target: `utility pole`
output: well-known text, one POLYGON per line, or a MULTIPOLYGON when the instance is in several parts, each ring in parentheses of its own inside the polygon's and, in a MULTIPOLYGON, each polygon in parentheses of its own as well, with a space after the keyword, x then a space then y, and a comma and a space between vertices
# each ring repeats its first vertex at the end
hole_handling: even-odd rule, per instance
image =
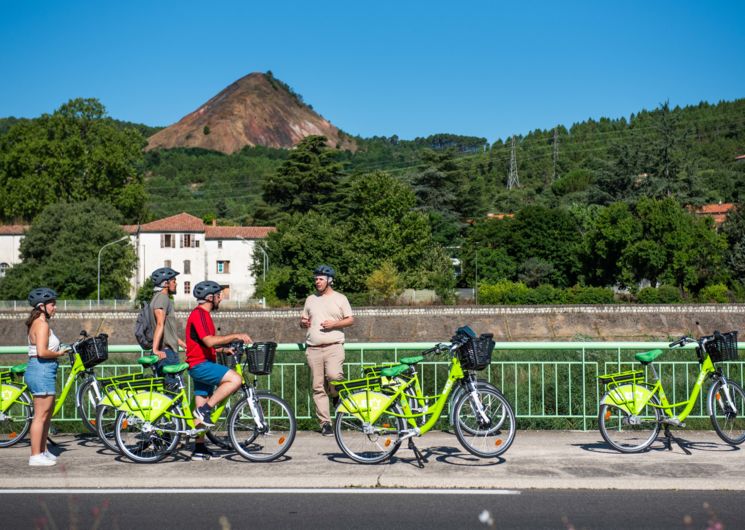
POLYGON ((556 180, 557 176, 556 168, 559 154, 558 131, 557 127, 555 127, 553 133, 553 167, 552 182, 556 180))
POLYGON ((520 187, 519 181, 516 158, 516 152, 515 135, 512 135, 511 146, 510 169, 507 186, 508 190, 511 190, 516 187, 520 187))

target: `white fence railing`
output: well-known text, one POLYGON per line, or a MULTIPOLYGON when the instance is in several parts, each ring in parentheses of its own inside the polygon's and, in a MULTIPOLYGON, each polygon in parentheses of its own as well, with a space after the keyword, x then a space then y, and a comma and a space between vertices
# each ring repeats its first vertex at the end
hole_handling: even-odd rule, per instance
MULTIPOLYGON (((65 300, 61 299, 57 301, 58 311, 129 311, 137 309, 134 300, 102 300, 98 302, 95 300, 65 300)), ((251 299, 247 300, 223 300, 220 307, 225 310, 236 310, 252 308, 264 308, 265 304, 263 299, 251 299)), ((0 311, 13 312, 28 312, 31 308, 26 300, 18 300, 4 301, 0 300, 0 311)), ((195 304, 194 300, 188 301, 174 301, 175 310, 192 310, 195 304)))

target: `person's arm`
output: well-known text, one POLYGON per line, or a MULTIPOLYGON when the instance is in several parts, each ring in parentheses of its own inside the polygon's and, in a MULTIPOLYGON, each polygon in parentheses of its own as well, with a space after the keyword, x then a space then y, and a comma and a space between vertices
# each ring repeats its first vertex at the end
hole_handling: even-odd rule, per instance
POLYGON ((237 334, 221 335, 209 335, 199 338, 206 346, 211 348, 228 344, 236 340, 240 340, 247 344, 253 342, 249 335, 242 333, 235 333, 237 334))
POLYGON ((177 338, 178 343, 179 347, 183 349, 184 350, 186 349, 186 345, 185 341, 179 338, 177 338))
POLYGON ((153 335, 153 343, 152 352, 160 359, 165 359, 166 355, 164 351, 159 348, 164 335, 165 321, 166 316, 164 309, 158 308, 153 310, 153 314, 156 321, 156 326, 153 335))
POLYGON ((341 329, 354 325, 354 316, 349 316, 339 320, 327 320, 321 323, 321 328, 327 331, 341 329))
POLYGON ((307 299, 300 317, 300 327, 305 328, 306 328, 310 327, 311 319, 310 320, 310 315, 308 309, 308 304, 307 299))
POLYGON ((48 349, 49 331, 49 326, 47 322, 38 319, 33 323, 31 331, 34 338, 34 342, 36 346, 37 354, 38 358, 53 359, 62 356, 65 352, 60 349, 60 351, 55 352, 48 349))

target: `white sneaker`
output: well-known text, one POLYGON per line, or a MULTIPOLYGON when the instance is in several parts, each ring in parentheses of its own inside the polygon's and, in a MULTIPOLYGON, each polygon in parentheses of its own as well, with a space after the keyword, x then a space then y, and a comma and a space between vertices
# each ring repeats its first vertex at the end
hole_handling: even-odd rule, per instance
POLYGON ((48 458, 42 453, 30 456, 29 461, 29 466, 51 466, 56 465, 56 461, 48 458))
POLYGON ((58 457, 53 454, 47 449, 42 453, 46 458, 56 462, 58 458, 58 457))

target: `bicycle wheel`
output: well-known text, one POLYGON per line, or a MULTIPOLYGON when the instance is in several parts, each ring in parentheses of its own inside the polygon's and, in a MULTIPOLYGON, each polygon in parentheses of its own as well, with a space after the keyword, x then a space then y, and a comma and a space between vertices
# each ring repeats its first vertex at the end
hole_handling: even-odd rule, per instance
MULTIPOLYGON (((33 415, 33 401, 29 392, 25 389, 18 397, 4 412, 0 412, 0 448, 10 447, 24 438, 29 431, 33 415)), ((3 385, 8 387, 13 385, 3 385)))
POLYGON ((116 441, 115 433, 116 431, 116 421, 119 410, 111 405, 98 405, 96 415, 96 426, 98 437, 106 447, 119 454, 121 453, 116 441))
POLYGON ((154 463, 160 461, 177 448, 181 436, 180 431, 184 431, 184 424, 179 407, 175 405, 151 424, 126 411, 120 411, 117 416, 115 428, 115 434, 116 442, 122 454, 136 463, 154 463))
MULTIPOLYGON (((449 424, 454 426, 457 416, 455 413, 455 404, 462 395, 466 393, 466 388, 462 385, 458 385, 451 395, 450 400, 450 407, 449 424)), ((476 381, 476 389, 491 388, 501 393, 497 387, 486 380, 480 379, 476 381)), ((504 421, 507 417, 507 409, 503 409, 504 414, 493 424, 492 429, 494 430, 499 429, 504 421)), ((469 434, 473 435, 476 431, 473 430, 470 425, 461 423, 461 428, 469 434)))
POLYGON ((97 411, 96 409, 99 401, 99 396, 96 391, 96 380, 92 378, 88 378, 79 386, 76 396, 76 402, 79 416, 83 424, 88 431, 95 434, 97 431, 95 424, 95 420, 97 411))
POLYGON ((471 394, 463 393, 454 406, 457 420, 454 424, 456 436, 463 447, 472 454, 484 458, 490 458, 498 456, 508 450, 514 440, 516 429, 514 410, 504 396, 495 388, 484 386, 477 386, 478 398, 488 421, 484 422, 482 416, 478 413, 479 405, 471 394))
POLYGON ((724 380, 719 380, 711 386, 708 396, 708 410, 713 427, 722 440, 732 445, 738 445, 745 441, 745 393, 737 383, 728 380, 725 387, 724 380))
MULTIPOLYGON (((402 418, 393 414, 402 414, 399 404, 393 404, 373 423, 366 422, 358 416, 347 412, 338 412, 336 418, 334 429, 335 438, 340 449, 350 458, 356 462, 364 464, 373 464, 382 462, 393 456, 400 447, 399 438, 399 432, 405 428, 405 424, 402 418)), ((348 398, 353 401, 353 397, 348 398)))
POLYGON ((297 428, 294 415, 289 405, 281 398, 272 394, 261 392, 257 392, 255 404, 259 418, 255 417, 247 396, 235 404, 228 420, 228 431, 232 447, 243 457, 251 461, 268 462, 277 459, 288 451, 294 440, 297 428))
MULTIPOLYGON (((647 406, 641 415, 633 416, 621 408, 611 403, 603 403, 600 408, 598 420, 601 435, 610 446, 620 452, 627 453, 633 453, 645 451, 656 440, 660 430, 660 409, 653 406, 647 406)), ((650 403, 659 406, 659 401, 656 396, 651 396, 650 403)), ((606 401, 609 392, 604 396, 602 402, 606 401)))
POLYGON ((233 447, 231 443, 228 428, 230 414, 232 409, 239 400, 240 394, 234 394, 228 397, 225 408, 219 418, 215 419, 215 425, 212 427, 205 433, 207 438, 214 444, 224 449, 232 449, 233 447))

